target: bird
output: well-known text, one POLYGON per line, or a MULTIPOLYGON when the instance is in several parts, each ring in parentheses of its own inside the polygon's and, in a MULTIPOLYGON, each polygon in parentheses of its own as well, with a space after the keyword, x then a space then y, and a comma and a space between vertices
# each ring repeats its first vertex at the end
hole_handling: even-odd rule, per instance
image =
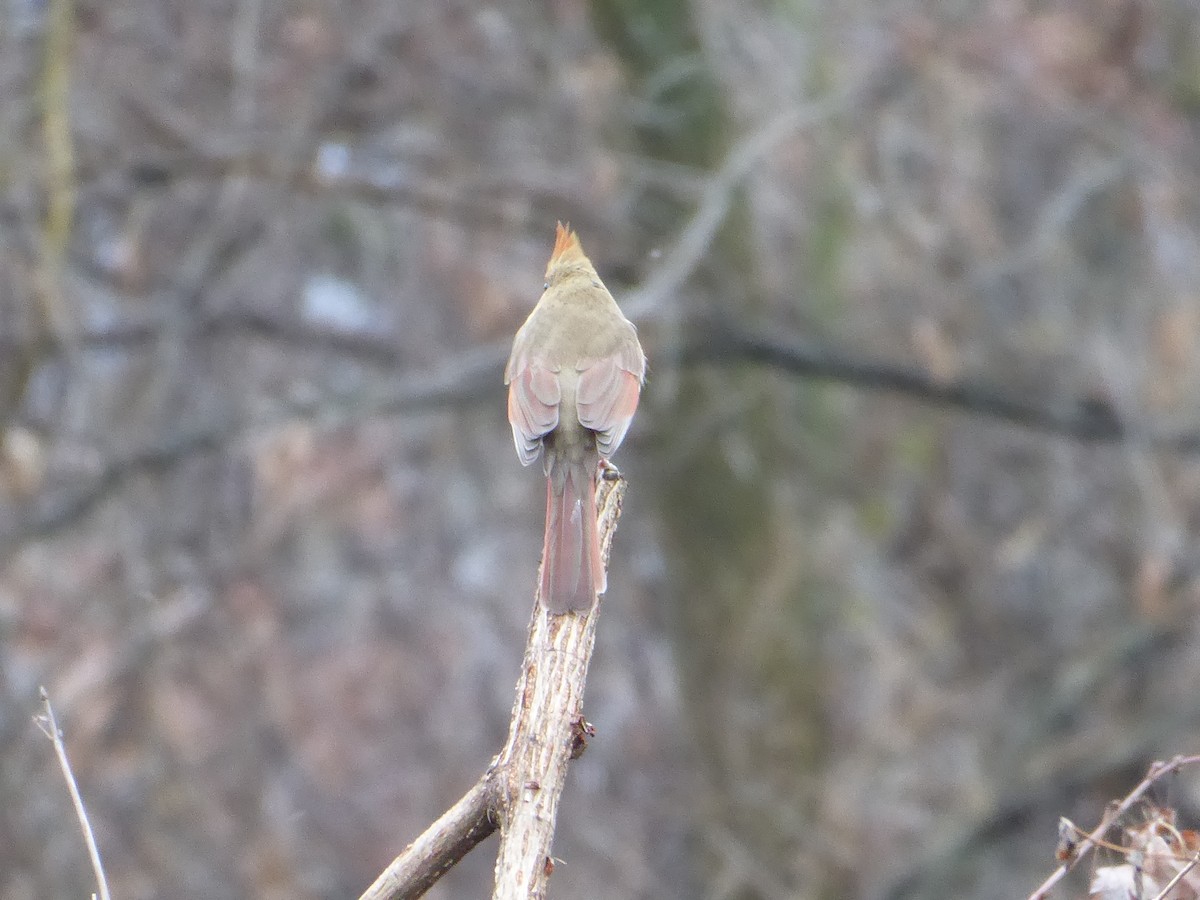
POLYGON ((624 316, 585 253, 575 230, 559 221, 540 299, 516 335, 503 377, 508 388, 507 409, 517 453, 522 465, 529 466, 541 457, 548 484, 540 588, 541 601, 551 613, 587 612, 606 588, 606 576, 600 553, 595 497, 595 480, 602 460, 606 462, 622 443, 635 413, 646 374, 646 359, 633 324, 624 316))

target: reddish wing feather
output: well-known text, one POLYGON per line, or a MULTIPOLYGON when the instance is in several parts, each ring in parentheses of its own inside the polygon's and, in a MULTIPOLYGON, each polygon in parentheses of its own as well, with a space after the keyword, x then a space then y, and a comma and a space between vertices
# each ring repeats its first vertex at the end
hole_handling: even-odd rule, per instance
POLYGON ((593 361, 581 368, 577 391, 577 408, 580 423, 597 433, 597 447, 602 456, 607 457, 613 454, 623 439, 637 407, 640 393, 640 377, 620 366, 615 357, 593 361))
POLYGON ((536 363, 529 365, 529 388, 532 394, 544 408, 553 410, 553 417, 556 424, 558 416, 557 408, 561 401, 561 390, 556 370, 546 368, 536 363))
POLYGON ((529 465, 537 458, 542 437, 557 426, 559 418, 560 389, 557 374, 536 364, 528 364, 523 361, 514 366, 509 386, 508 413, 518 454, 524 465, 529 465))

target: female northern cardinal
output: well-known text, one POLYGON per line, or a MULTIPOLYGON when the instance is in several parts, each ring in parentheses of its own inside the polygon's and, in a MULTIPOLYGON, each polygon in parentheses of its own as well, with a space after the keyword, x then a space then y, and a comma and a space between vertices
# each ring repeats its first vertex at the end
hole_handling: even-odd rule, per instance
POLYGON ((588 610, 606 585, 596 527, 595 476, 600 460, 609 458, 623 440, 636 409, 645 371, 645 358, 633 325, 624 317, 585 254, 574 231, 559 222, 543 294, 516 337, 504 377, 508 392, 508 415, 521 464, 530 465, 543 453, 548 485, 541 588, 542 601, 552 613, 588 610))

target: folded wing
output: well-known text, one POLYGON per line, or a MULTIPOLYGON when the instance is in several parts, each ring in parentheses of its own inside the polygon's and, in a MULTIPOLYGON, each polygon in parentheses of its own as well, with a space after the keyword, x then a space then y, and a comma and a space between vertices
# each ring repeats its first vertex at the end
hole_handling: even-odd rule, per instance
POLYGON ((597 448, 601 456, 609 458, 623 441, 637 407, 644 370, 644 359, 638 350, 634 349, 611 356, 581 362, 578 367, 579 374, 576 401, 579 421, 597 434, 597 448))
POLYGON ((514 441, 520 461, 527 466, 534 462, 540 454, 543 437, 558 425, 561 394, 557 371, 525 358, 515 358, 510 361, 506 379, 509 385, 508 404, 508 415, 512 428, 514 441))

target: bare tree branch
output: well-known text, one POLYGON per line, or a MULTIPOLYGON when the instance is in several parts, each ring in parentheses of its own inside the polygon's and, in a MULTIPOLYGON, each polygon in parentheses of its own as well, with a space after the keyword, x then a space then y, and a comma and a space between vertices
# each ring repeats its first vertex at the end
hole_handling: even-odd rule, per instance
POLYGON ((77 321, 62 287, 63 270, 74 217, 77 189, 70 106, 71 48, 75 14, 72 0, 54 0, 49 4, 43 69, 41 79, 43 151, 45 155, 47 207, 42 233, 38 296, 45 330, 57 341, 70 348, 77 321))
POLYGON ((496 830, 497 824, 492 812, 497 806, 495 791, 497 785, 489 770, 465 795, 404 850, 363 894, 359 900, 411 900, 422 895, 472 849, 496 830))
POLYGON ((624 305, 633 318, 656 311, 688 281, 708 251, 726 218, 741 184, 782 143, 807 128, 854 107, 854 100, 864 88, 857 87, 830 98, 785 110, 739 141, 726 156, 721 165, 708 180, 697 209, 649 279, 629 294, 624 305))
MULTIPOLYGON (((599 602, 588 615, 550 615, 539 599, 533 615, 521 679, 518 683, 509 738, 496 763, 501 789, 499 814, 501 837, 496 867, 493 900, 520 900, 545 896, 545 887, 553 866, 551 851, 559 800, 564 786, 568 759, 582 751, 590 728, 582 716, 582 698, 595 639, 599 602)), ((607 568, 612 538, 620 514, 625 482, 615 479, 601 479, 597 497, 599 528, 604 564, 607 568)))
POLYGON ((1044 900, 1051 889, 1085 857, 1102 840, 1105 833, 1126 814, 1156 782, 1164 776, 1178 771, 1182 768, 1200 762, 1200 756, 1177 756, 1167 762, 1153 762, 1145 778, 1117 805, 1108 809, 1095 829, 1074 848, 1072 854, 1030 896, 1029 900, 1044 900))
POLYGON ((932 405, 945 407, 1091 443, 1113 443, 1135 441, 1186 455, 1200 453, 1200 431, 1136 427, 1121 418, 1117 410, 1104 399, 1093 396, 1060 397, 1018 395, 994 383, 979 379, 942 380, 922 369, 889 362, 858 357, 835 348, 794 337, 783 338, 719 325, 706 328, 699 339, 688 345, 681 356, 686 362, 754 362, 802 376, 901 394, 932 405))
MULTIPOLYGON (((1002 421, 1040 432, 1098 444, 1140 443, 1145 446, 1187 456, 1200 455, 1200 430, 1130 424, 1108 402, 1094 396, 1025 396, 983 379, 942 380, 917 367, 853 355, 827 344, 748 331, 732 326, 709 324, 674 352, 660 352, 655 358, 678 359, 680 365, 753 363, 799 376, 899 394, 927 404, 1002 421)), ((507 341, 482 346, 460 357, 452 368, 402 377, 381 393, 365 398, 340 398, 290 410, 292 415, 333 423, 343 423, 418 409, 435 409, 482 401, 499 381, 509 345, 507 341)), ((201 452, 209 452, 270 423, 261 421, 238 424, 225 422, 168 438, 108 464, 101 473, 0 537, 0 556, 30 536, 43 537, 67 527, 139 472, 167 470, 201 452)), ((394 342, 363 335, 346 335, 248 313, 215 317, 199 327, 208 336, 233 334, 344 354, 388 369, 402 364, 394 342)), ((143 322, 79 336, 81 346, 154 344, 157 326, 143 322)), ((0 336, 0 354, 11 344, 0 336)))
POLYGON ((77 522, 88 512, 139 474, 167 470, 201 453, 215 450, 238 434, 238 429, 231 423, 223 423, 194 431, 177 434, 161 443, 107 463, 103 470, 82 486, 62 493, 18 522, 14 528, 0 534, 0 557, 6 556, 28 539, 45 537, 77 522))
MULTIPOLYGON (((520 900, 543 895, 554 866, 551 851, 559 800, 564 786, 568 761, 581 754, 592 731, 582 716, 582 699, 594 643, 600 603, 588 614, 549 615, 539 596, 534 608, 521 675, 518 680, 509 735, 503 749, 474 786, 385 869, 359 900, 408 900, 420 896, 472 849, 498 828, 501 833, 493 897, 497 900, 520 900)), ((624 479, 610 466, 597 487, 598 525, 604 563, 607 567, 625 489, 624 479)))
MULTIPOLYGON (((1001 385, 981 379, 942 380, 923 369, 894 362, 864 357, 827 344, 747 330, 727 323, 702 325, 695 337, 673 347, 659 347, 656 358, 688 364, 752 362, 801 376, 897 393, 928 404, 945 407, 1091 443, 1134 441, 1185 455, 1200 454, 1200 430, 1167 427, 1137 427, 1124 420, 1112 405, 1097 396, 1033 397, 1012 392, 1001 385)), ((236 335, 341 354, 384 367, 400 367, 403 359, 393 340, 366 334, 346 334, 249 312, 235 312, 214 317, 197 325, 197 336, 212 339, 236 335)), ((355 407, 358 412, 383 413, 479 400, 490 384, 496 383, 510 344, 504 340, 473 350, 465 367, 402 378, 386 396, 355 407)), ((85 348, 134 347, 156 341, 160 324, 142 320, 78 335, 78 344, 85 348)), ((14 351, 25 344, 0 336, 0 352, 14 351)))
POLYGON ((997 782, 1011 786, 990 805, 956 821, 947 821, 941 840, 932 840, 906 860, 906 867, 870 895, 877 900, 902 900, 945 893, 963 864, 984 848, 995 845, 1016 834, 1026 834, 1030 822, 1040 811, 1072 802, 1098 785, 1138 766, 1183 729, 1197 726, 1200 716, 1192 712, 1182 722, 1174 709, 1142 722, 1137 729, 1122 731, 1103 744, 1100 752, 1090 745, 1077 753, 1045 755, 1037 750, 1052 745, 1051 719, 1055 711, 1062 717, 1079 713, 1103 688, 1101 682, 1115 673, 1140 665, 1147 656, 1165 653, 1175 631, 1171 625, 1137 630, 1141 633, 1122 648, 1103 651, 1083 663, 1085 683, 1081 689, 1064 677, 1053 683, 1046 710, 1039 713, 1044 727, 1034 728, 1013 753, 1026 763, 1000 775, 997 782))

